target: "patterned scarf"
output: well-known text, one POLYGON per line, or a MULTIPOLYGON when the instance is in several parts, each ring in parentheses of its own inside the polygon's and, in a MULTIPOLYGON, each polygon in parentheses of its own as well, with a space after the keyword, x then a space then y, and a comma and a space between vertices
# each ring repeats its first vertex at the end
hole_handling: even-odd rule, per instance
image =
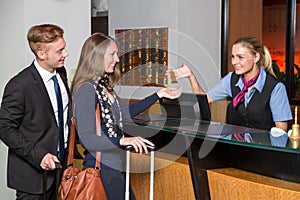
POLYGON ((118 110, 115 114, 120 116, 115 116, 113 110, 113 105, 111 101, 104 91, 104 87, 105 88, 109 87, 109 79, 107 74, 104 74, 99 81, 95 87, 96 91, 100 104, 101 111, 103 120, 107 129, 108 136, 111 137, 115 137, 122 136, 123 134, 122 114, 120 106, 118 99, 117 99, 114 91, 111 92, 112 96, 113 96, 117 106, 118 110))
POLYGON ((249 87, 251 87, 256 82, 258 78, 260 73, 260 68, 257 74, 257 75, 247 82, 244 77, 245 76, 242 76, 242 80, 244 84, 244 86, 242 90, 234 97, 233 102, 233 106, 236 107, 241 103, 245 101, 244 100, 245 92, 247 92, 249 87))

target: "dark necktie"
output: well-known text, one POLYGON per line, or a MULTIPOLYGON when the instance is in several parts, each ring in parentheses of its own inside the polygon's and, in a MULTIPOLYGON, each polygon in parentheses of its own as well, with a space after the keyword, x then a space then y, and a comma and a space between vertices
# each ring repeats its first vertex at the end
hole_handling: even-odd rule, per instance
POLYGON ((64 157, 64 130, 63 113, 63 106, 62 101, 61 92, 56 75, 55 74, 52 78, 52 79, 54 82, 54 87, 56 95, 58 110, 58 117, 59 135, 59 150, 58 155, 59 159, 63 159, 64 157))

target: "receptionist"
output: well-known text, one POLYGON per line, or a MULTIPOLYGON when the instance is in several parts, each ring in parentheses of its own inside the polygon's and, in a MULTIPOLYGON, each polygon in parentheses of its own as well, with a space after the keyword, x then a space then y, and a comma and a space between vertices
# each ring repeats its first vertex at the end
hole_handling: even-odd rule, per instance
MULTIPOLYGON (((277 80, 272 68, 272 60, 268 49, 266 46, 262 45, 258 38, 250 36, 237 39, 232 46, 232 54, 231 61, 234 68, 234 72, 229 72, 220 82, 206 93, 198 83, 193 73, 187 65, 182 64, 180 68, 174 70, 176 78, 189 78, 192 89, 195 94, 207 94, 208 101, 209 103, 223 99, 230 97, 234 100, 227 106, 226 121, 229 124, 239 125, 254 128, 269 130, 273 127, 279 128, 285 131, 288 129, 288 121, 292 119, 292 115, 285 87, 283 83, 277 80)), ((167 71, 165 75, 169 75, 169 71, 167 71)))

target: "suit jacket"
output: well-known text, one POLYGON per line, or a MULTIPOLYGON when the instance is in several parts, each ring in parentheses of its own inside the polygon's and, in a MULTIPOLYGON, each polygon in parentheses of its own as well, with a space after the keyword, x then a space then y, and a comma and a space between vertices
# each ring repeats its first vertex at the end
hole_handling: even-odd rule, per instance
MULTIPOLYGON (((34 194, 41 194, 43 190, 43 171, 40 165, 42 159, 48 152, 56 156, 59 136, 59 130, 48 93, 41 77, 33 63, 10 80, 7 84, 4 91, 0 112, 0 139, 9 147, 8 154, 7 173, 8 187, 21 191, 34 194)), ((70 124, 71 100, 70 92, 68 87, 65 67, 57 69, 63 81, 69 96, 69 105, 68 124, 70 124)), ((47 186, 50 187, 54 181, 55 175, 55 171, 47 171, 47 186)))

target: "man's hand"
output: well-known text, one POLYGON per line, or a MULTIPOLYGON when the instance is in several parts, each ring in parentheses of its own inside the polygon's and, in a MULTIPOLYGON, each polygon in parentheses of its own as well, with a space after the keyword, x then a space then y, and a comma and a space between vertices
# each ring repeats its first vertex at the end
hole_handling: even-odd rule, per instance
POLYGON ((57 157, 49 153, 47 153, 43 158, 40 164, 41 168, 45 170, 52 170, 56 169, 56 163, 60 163, 60 162, 57 157))

